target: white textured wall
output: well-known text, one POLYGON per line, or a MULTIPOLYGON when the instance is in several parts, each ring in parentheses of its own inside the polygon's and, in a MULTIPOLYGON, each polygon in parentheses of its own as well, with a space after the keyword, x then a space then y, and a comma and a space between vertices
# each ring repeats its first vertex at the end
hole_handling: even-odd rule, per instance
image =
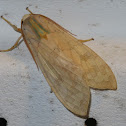
MULTIPOLYGON (((126 1, 124 0, 0 0, 0 15, 3 15, 14 24, 18 25, 20 28, 20 22, 23 15, 28 13, 25 9, 28 5, 34 13, 39 13, 49 17, 73 33, 77 35, 77 38, 83 39, 87 39, 93 37, 95 38, 95 41, 90 42, 86 44, 100 55, 109 65, 112 69, 116 77, 118 84, 118 91, 105 91, 91 90, 92 94, 92 98, 90 112, 90 117, 95 117, 99 124, 98 126, 125 126, 126 122, 126 1)), ((83 126, 84 120, 77 117, 64 108, 62 104, 58 101, 54 94, 50 94, 50 89, 41 72, 37 70, 36 66, 29 52, 24 43, 20 45, 20 47, 10 52, 6 53, 0 53, 0 117, 5 117, 8 122, 8 126, 83 126)), ((13 45, 19 36, 7 23, 0 19, 0 49, 6 49, 13 45)))

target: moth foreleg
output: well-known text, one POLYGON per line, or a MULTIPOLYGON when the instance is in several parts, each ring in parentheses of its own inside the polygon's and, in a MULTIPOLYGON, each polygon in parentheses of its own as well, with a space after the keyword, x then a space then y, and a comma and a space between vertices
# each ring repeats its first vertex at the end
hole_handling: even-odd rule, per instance
POLYGON ((50 93, 53 93, 52 87, 50 90, 50 93))
POLYGON ((0 52, 6 52, 11 51, 20 45, 23 40, 20 41, 20 40, 22 37, 22 35, 21 35, 16 42, 12 47, 6 50, 0 50, 0 52))
POLYGON ((80 39, 78 40, 82 43, 87 42, 95 39, 93 38, 85 40, 80 40, 80 39))
POLYGON ((11 23, 6 19, 2 16, 0 17, 7 22, 15 31, 21 33, 21 29, 20 28, 16 28, 18 27, 16 26, 11 23))

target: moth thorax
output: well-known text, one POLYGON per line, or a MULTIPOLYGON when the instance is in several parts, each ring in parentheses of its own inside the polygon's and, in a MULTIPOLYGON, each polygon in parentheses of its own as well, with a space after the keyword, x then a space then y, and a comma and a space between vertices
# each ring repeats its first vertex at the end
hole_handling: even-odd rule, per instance
POLYGON ((31 14, 25 14, 22 19, 22 21, 26 20, 31 14))

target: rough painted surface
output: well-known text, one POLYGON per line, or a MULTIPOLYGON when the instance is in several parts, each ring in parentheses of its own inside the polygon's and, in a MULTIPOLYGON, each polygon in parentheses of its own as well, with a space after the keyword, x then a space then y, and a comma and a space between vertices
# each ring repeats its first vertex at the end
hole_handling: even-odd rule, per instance
MULTIPOLYGON (((126 1, 122 0, 108 0, 104 1, 98 0, 95 1, 91 0, 66 0, 62 1, 56 0, 48 0, 44 1, 40 0, 23 1, 10 0, 8 1, 0 0, 0 15, 4 15, 9 20, 20 27, 20 22, 23 15, 28 13, 25 9, 28 5, 34 13, 39 13, 45 15, 49 17, 73 33, 77 35, 77 38, 82 39, 86 39, 94 37, 95 41, 90 42, 86 43, 86 44, 100 55, 108 64, 112 69, 116 77, 118 85, 117 91, 104 91, 92 90, 92 99, 90 111, 90 117, 96 118, 100 126, 108 126, 106 125, 116 126, 114 125, 124 126, 126 122, 126 65, 125 66, 126 58, 126 27, 126 1)), ((11 52, 5 53, 0 53, 0 117, 5 117, 8 121, 8 126, 51 126, 83 126, 84 120, 77 117, 64 108, 62 104, 57 100, 54 94, 50 94, 50 89, 48 85, 40 71, 38 71, 34 62, 24 43, 20 47, 16 49, 11 52)), ((6 49, 12 45, 17 39, 19 35, 8 25, 0 18, 0 49, 6 49)))

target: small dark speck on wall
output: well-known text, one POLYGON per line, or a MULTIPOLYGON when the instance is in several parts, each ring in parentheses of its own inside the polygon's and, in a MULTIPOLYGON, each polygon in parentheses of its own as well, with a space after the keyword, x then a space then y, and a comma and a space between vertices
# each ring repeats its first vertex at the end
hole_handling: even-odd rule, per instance
POLYGON ((7 126, 7 120, 3 118, 0 118, 0 126, 7 126))

